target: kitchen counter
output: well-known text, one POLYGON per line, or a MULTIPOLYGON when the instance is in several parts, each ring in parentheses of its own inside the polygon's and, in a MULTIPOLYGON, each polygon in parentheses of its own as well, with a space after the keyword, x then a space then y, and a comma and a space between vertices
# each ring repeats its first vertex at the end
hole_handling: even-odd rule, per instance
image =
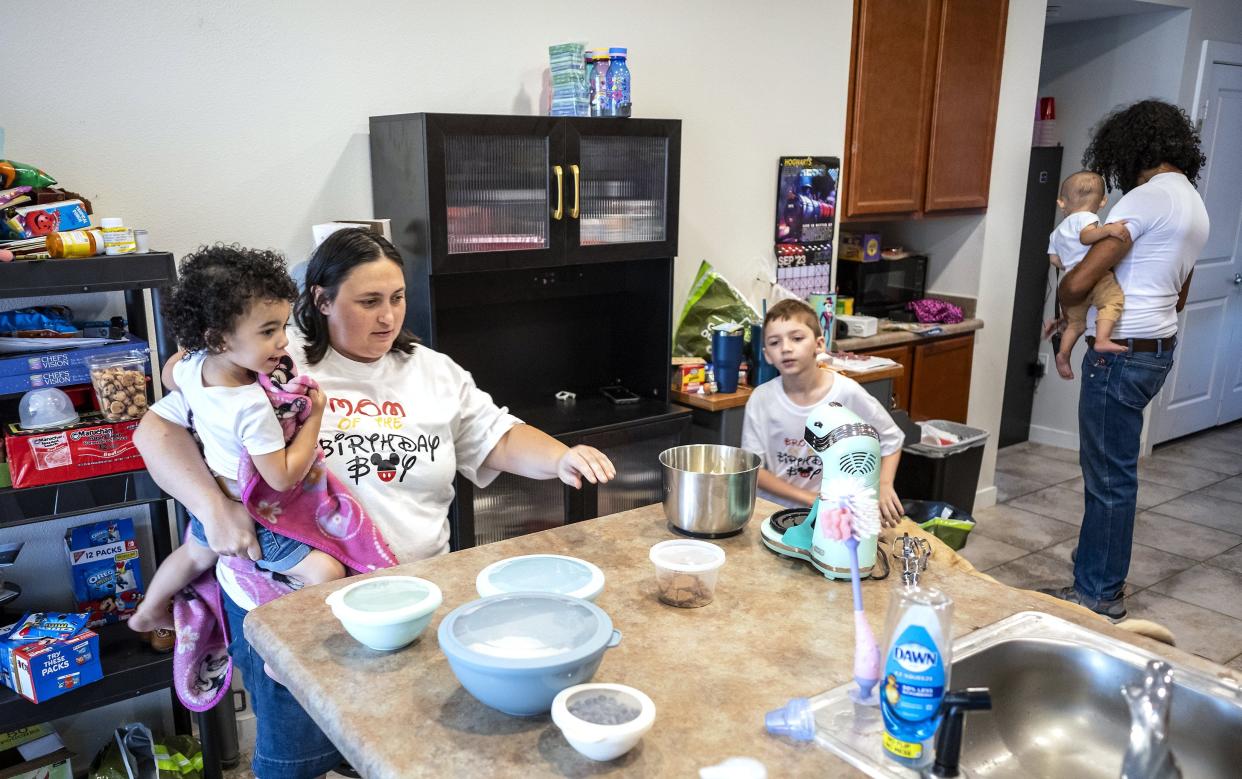
MULTIPOLYGON (((607 774, 640 777, 687 777, 730 756, 752 756, 764 762, 770 776, 859 776, 857 771, 819 746, 766 735, 763 714, 795 697, 808 697, 852 679, 853 639, 850 583, 826 580, 807 564, 778 557, 761 545, 758 520, 778 509, 760 500, 755 518, 739 536, 717 541, 728 553, 713 603, 689 611, 662 605, 657 599, 648 549, 671 536, 659 504, 393 568, 392 572, 426 577, 441 586, 445 601, 422 637, 406 649, 384 654, 364 648, 345 632, 322 601, 340 581, 296 592, 252 611, 245 623, 250 640, 354 766, 371 779, 423 776, 543 777, 607 774), (608 580, 598 602, 624 636, 619 646, 606 652, 595 680, 631 684, 651 696, 658 708, 655 726, 632 752, 612 763, 593 763, 574 752, 548 717, 510 718, 481 705, 458 684, 436 642, 436 626, 450 610, 475 598, 476 572, 498 558, 538 552, 569 554, 600 565, 608 580)), ((923 580, 955 597, 955 638, 1020 611, 1042 610, 1213 673, 1228 671, 1186 653, 1118 629, 1092 614, 949 567, 944 561, 948 549, 940 545, 923 580)), ((863 584, 868 617, 880 640, 889 597, 900 578, 863 584)))
MULTIPOLYGON (((864 338, 847 338, 836 340, 832 346, 834 351, 846 351, 855 352, 887 347, 910 343, 923 342, 939 338, 970 333, 981 329, 985 326, 982 320, 975 318, 969 318, 960 323, 948 325, 941 325, 941 331, 933 335, 922 335, 905 331, 880 331, 877 335, 864 338)), ((885 320, 881 320, 880 325, 882 329, 885 320)))

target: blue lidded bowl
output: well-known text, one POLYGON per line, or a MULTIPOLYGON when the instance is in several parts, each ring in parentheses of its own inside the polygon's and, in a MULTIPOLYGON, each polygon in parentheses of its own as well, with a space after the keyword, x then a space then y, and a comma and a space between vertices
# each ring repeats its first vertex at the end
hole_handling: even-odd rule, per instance
POLYGON ((551 554, 533 554, 502 559, 484 568, 476 577, 476 589, 481 597, 514 592, 543 592, 564 594, 594 602, 604 588, 605 578, 599 567, 587 561, 568 556, 551 554))
POLYGON ((501 594, 476 600, 454 609, 441 621, 438 631, 439 644, 460 684, 483 704, 513 716, 532 716, 547 713, 556 695, 563 689, 590 681, 599 667, 605 650, 617 646, 622 638, 605 612, 591 602, 562 594, 527 592, 501 594))

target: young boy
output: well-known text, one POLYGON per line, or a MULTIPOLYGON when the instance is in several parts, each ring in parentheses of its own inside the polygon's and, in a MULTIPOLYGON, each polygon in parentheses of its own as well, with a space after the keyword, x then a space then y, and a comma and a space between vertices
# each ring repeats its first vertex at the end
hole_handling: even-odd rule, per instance
POLYGON ((764 319, 763 344, 765 358, 780 372, 780 377, 755 388, 746 406, 741 446, 761 456, 762 464, 757 483, 762 497, 787 506, 808 506, 818 497, 822 473, 821 460, 803 437, 807 418, 813 409, 823 403, 838 402, 872 425, 880 435, 882 456, 877 498, 884 526, 895 526, 904 512, 893 487, 904 436, 883 406, 852 379, 818 367, 815 357, 825 349, 825 337, 812 307, 801 301, 785 299, 771 308, 764 319))
MULTIPOLYGON (((1050 264, 1067 272, 1083 260, 1091 245, 1109 236, 1126 239, 1124 221, 1101 225, 1097 213, 1107 202, 1104 179, 1091 171, 1079 171, 1066 178, 1060 188, 1057 205, 1065 216, 1051 234, 1048 250, 1050 264)), ((1074 379, 1070 361, 1073 347, 1085 331, 1088 308, 1095 306, 1097 310, 1095 342, 1093 348, 1098 352, 1124 353, 1125 347, 1111 341, 1111 334, 1124 309, 1124 294, 1111 270, 1096 284, 1087 300, 1079 305, 1066 308, 1063 313, 1065 322, 1059 348, 1055 356, 1056 368, 1061 378, 1074 379)))

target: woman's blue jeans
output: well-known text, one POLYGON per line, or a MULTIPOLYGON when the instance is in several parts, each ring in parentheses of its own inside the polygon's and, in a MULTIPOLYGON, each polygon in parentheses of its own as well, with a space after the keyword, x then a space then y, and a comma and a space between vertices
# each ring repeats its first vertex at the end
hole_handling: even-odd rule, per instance
POLYGON ((1079 409, 1080 462, 1085 484, 1085 508, 1074 570, 1075 588, 1080 594, 1097 601, 1111 601, 1121 596, 1129 569, 1138 489, 1137 467, 1144 409, 1160 390, 1173 364, 1174 339, 1168 339, 1171 348, 1157 352, 1101 353, 1089 348, 1082 363, 1079 409))

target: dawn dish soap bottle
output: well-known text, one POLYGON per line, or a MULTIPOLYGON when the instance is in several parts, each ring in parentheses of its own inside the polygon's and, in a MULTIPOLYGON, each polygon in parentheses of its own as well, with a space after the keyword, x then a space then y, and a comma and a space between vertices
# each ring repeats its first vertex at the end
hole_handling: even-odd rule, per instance
POLYGON ((883 745, 886 756, 898 763, 916 769, 928 766, 932 763, 932 743, 941 718, 939 713, 942 700, 950 681, 952 600, 939 590, 914 586, 895 592, 890 602, 885 635, 886 653, 879 697, 884 727, 883 745))

